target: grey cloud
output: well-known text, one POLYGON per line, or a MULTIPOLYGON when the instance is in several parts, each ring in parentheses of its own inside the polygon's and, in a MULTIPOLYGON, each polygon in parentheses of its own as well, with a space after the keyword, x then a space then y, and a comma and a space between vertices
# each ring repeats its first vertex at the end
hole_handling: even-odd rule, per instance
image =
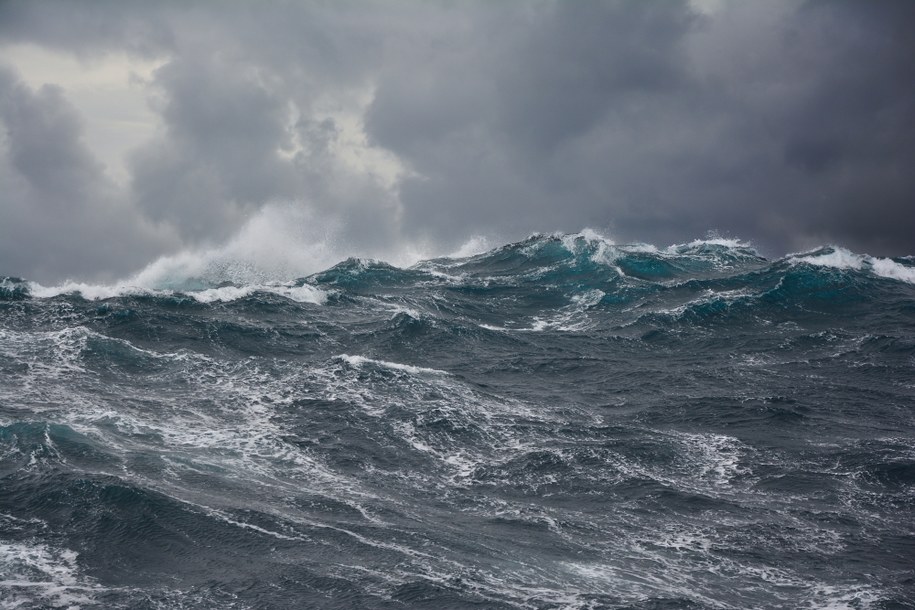
MULTIPOLYGON (((364 252, 397 239, 397 201, 382 181, 351 168, 334 156, 332 140, 340 135, 332 121, 313 119, 315 101, 370 87, 367 71, 377 60, 382 35, 358 7, 340 9, 308 3, 278 3, 269 11, 237 3, 215 13, 209 5, 77 2, 41 5, 13 2, 0 4, 0 43, 32 42, 90 59, 118 51, 166 61, 150 82, 151 104, 163 122, 159 135, 130 153, 130 181, 125 189, 109 182, 79 140, 79 118, 71 108, 71 133, 44 134, 61 140, 24 134, 13 141, 19 148, 52 148, 48 163, 27 163, 28 170, 44 172, 39 182, 49 202, 48 188, 58 182, 69 206, 85 208, 85 216, 102 215, 101 202, 94 211, 83 201, 106 202, 143 230, 126 230, 125 243, 146 228, 162 237, 154 247, 104 261, 87 253, 53 271, 33 257, 38 248, 13 248, 23 237, 10 238, 10 250, 30 251, 31 255, 3 257, 3 269, 32 277, 57 279, 78 269, 83 276, 123 274, 177 248, 211 244, 224 240, 260 209, 272 202, 296 201, 319 211, 318 221, 347 228, 334 232, 364 252), (76 158, 52 165, 72 148, 76 158), (95 164, 92 169, 78 168, 78 163, 95 164), (83 197, 80 189, 94 192, 83 197)), ((27 233, 45 232, 46 256, 58 258, 65 249, 60 239, 83 241, 87 249, 96 244, 92 231, 69 233, 42 215, 34 198, 18 197, 16 206, 33 226, 27 233)), ((20 130, 28 126, 13 116, 8 122, 20 130)), ((98 220, 99 224, 111 227, 114 221, 98 220)))
MULTIPOLYGON (((688 71, 683 59, 683 41, 696 17, 685 4, 630 2, 543 3, 523 21, 508 13, 496 29, 481 15, 483 35, 459 45, 439 63, 427 56, 401 62, 383 78, 367 120, 371 136, 409 161, 419 175, 403 184, 403 199, 415 229, 436 225, 436 217, 448 219, 437 226, 469 225, 478 232, 493 223, 514 232, 579 228, 585 224, 605 225, 615 221, 630 194, 617 177, 628 180, 630 159, 642 141, 659 137, 657 124, 667 116, 656 117, 646 110, 675 111, 676 96, 684 90, 688 71)), ((658 234, 656 228, 640 237, 650 239, 658 234)))
POLYGON ((143 146, 132 155, 132 194, 149 218, 172 225, 188 243, 225 240, 251 214, 268 203, 278 201, 300 201, 321 212, 326 220, 337 219, 347 227, 341 234, 356 241, 371 242, 392 238, 396 223, 391 194, 371 177, 349 170, 333 155, 333 143, 341 134, 333 120, 311 118, 311 98, 297 94, 298 83, 287 86, 274 66, 264 65, 241 58, 183 57, 172 60, 157 72, 154 83, 161 96, 158 103, 165 128, 163 136, 143 146))
POLYGON ((162 90, 161 115, 166 128, 163 137, 146 145, 132 156, 133 189, 139 205, 151 219, 173 223, 186 239, 224 238, 238 225, 239 217, 259 204, 272 199, 293 197, 296 193, 290 167, 278 158, 278 149, 289 142, 285 124, 288 120, 284 99, 257 82, 253 68, 243 64, 226 65, 216 58, 195 58, 174 59, 158 70, 154 83, 162 90))
POLYGON ((23 86, 11 72, 7 72, 2 80, 2 117, 7 129, 8 155, 12 166, 39 195, 42 204, 52 208, 65 208, 72 193, 84 197, 97 186, 96 179, 102 170, 80 143, 81 124, 78 116, 67 103, 60 88, 49 84, 34 92, 23 86))
POLYGON ((843 236, 849 240, 860 240, 869 249, 887 252, 912 251, 915 244, 915 190, 910 168, 915 167, 915 141, 900 134, 915 132, 915 45, 910 30, 915 21, 915 5, 909 2, 858 3, 852 2, 812 2, 799 13, 799 23, 807 26, 805 31, 793 28, 788 50, 796 60, 795 79, 816 75, 816 84, 804 95, 787 104, 784 139, 785 164, 800 174, 823 233, 843 236), (820 43, 813 37, 809 33, 820 34, 820 43))
POLYGON ((0 147, 0 174, 4 188, 0 194, 0 260, 9 271, 54 280, 66 277, 98 275, 99 270, 123 270, 124 265, 137 265, 170 242, 167 235, 158 232, 144 221, 129 204, 117 200, 115 190, 105 177, 101 167, 81 140, 82 124, 75 110, 69 105, 60 89, 48 85, 35 92, 21 82, 12 70, 0 68, 0 122, 5 129, 5 136, 0 147))
MULTIPOLYGON (((3 213, 36 234, 52 224, 44 210, 70 195, 70 207, 142 228, 147 252, 224 239, 253 213, 272 201, 298 201, 342 225, 341 237, 359 251, 426 237, 445 248, 477 232, 513 239, 531 231, 607 228, 616 238, 666 243, 695 238, 712 229, 754 240, 771 255, 831 241, 876 254, 915 253, 915 180, 910 175, 915 155, 915 87, 911 26, 915 24, 915 6, 906 0, 725 3, 721 12, 700 16, 685 2, 606 1, 505 3, 358 3, 280 2, 264 6, 251 4, 75 2, 0 3, 0 43, 31 42, 88 57, 117 51, 164 60, 150 87, 162 124, 162 133, 133 152, 129 188, 109 184, 80 139, 79 123, 59 91, 27 92, 29 104, 16 102, 22 84, 6 86, 3 121, 9 131, 2 170, 10 182, 3 213), (375 92, 362 120, 371 143, 394 154, 409 170, 393 188, 338 156, 344 126, 320 111, 371 92, 375 92), (53 132, 62 146, 48 146, 45 132, 53 132), (48 112, 45 129, 32 103, 48 112)), ((86 254, 76 269, 106 268, 104 261, 86 254)), ((38 266, 3 253, 26 273, 38 266)))
POLYGON ((503 37, 475 40, 469 66, 438 72, 429 57, 399 65, 400 71, 382 82, 368 121, 372 136, 408 160, 421 175, 403 184, 404 201, 417 227, 433 226, 437 216, 481 230, 489 223, 521 229, 574 229, 584 224, 611 225, 614 233, 626 238, 674 242, 715 229, 756 240, 772 253, 832 241, 878 253, 915 251, 911 229, 913 185, 904 168, 915 162, 915 148, 898 134, 912 130, 914 104, 911 43, 903 24, 912 24, 911 3, 781 3, 776 10, 735 3, 710 19, 690 14, 682 3, 585 3, 548 4, 535 22, 516 29, 507 23, 503 37), (764 30, 744 39, 728 39, 735 25, 752 28, 762 9, 777 13, 764 30), (410 117, 419 97, 426 111, 411 131, 410 117), (456 98, 472 100, 470 112, 449 112, 456 98), (690 54, 690 49, 717 48, 719 56, 690 54), (430 73, 441 83, 422 84, 430 73), (427 116, 441 110, 446 117, 427 116))
POLYGON ((8 0, 0 3, 0 40, 6 42, 39 44, 46 47, 85 56, 116 50, 123 50, 146 57, 158 55, 163 49, 172 47, 173 37, 166 13, 148 3, 112 0, 34 3, 26 0, 8 0))
POLYGON ((636 2, 601 2, 587 1, 557 4, 538 18, 510 54, 517 63, 501 65, 497 79, 498 124, 507 138, 529 152, 548 155, 560 143, 584 134, 607 113, 628 102, 633 95, 646 94, 660 95, 675 93, 684 75, 679 46, 694 16, 685 5, 636 2))

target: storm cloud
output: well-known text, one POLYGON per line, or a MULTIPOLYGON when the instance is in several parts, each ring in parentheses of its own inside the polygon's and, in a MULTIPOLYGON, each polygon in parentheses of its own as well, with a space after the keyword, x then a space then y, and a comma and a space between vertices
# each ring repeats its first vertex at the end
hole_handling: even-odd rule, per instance
POLYGON ((309 217, 332 228, 339 252, 387 256, 408 245, 447 252, 474 234, 512 240, 534 231, 575 231, 590 225, 615 238, 663 245, 703 236, 710 230, 751 240, 770 256, 831 242, 878 255, 915 253, 915 38, 915 6, 908 1, 706 2, 582 1, 512 3, 368 3, 278 2, 260 6, 242 3, 0 2, 0 272, 49 281, 70 277, 101 278, 130 273, 160 255, 224 242, 266 209, 282 205, 307 208, 309 217), (34 64, 15 60, 11 51, 25 46, 77 58, 87 66, 117 55, 156 65, 147 77, 134 78, 157 122, 123 159, 127 178, 115 177, 85 137, 89 118, 63 86, 33 82, 34 64))

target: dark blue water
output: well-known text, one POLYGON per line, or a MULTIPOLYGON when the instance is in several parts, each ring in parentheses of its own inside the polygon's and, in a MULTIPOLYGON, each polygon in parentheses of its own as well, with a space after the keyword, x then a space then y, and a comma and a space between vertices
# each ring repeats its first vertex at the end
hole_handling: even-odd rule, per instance
POLYGON ((375 261, 349 260, 317 274, 282 284, 235 285, 192 278, 164 287, 44 287, 11 277, 0 282, 0 607, 21 608, 915 608, 915 260, 876 259, 833 247, 772 261, 739 243, 713 240, 672 247, 614 246, 592 235, 536 236, 471 258, 429 260, 404 270, 375 261))

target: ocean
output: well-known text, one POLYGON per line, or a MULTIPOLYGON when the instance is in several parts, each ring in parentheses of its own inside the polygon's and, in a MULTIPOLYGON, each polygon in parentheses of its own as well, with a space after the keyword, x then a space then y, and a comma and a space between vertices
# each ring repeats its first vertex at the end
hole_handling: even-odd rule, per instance
POLYGON ((307 277, 243 283, 218 276, 171 278, 170 283, 45 286, 13 276, 0 280, 0 608, 582 608, 881 608, 915 608, 915 258, 873 258, 834 245, 769 261, 737 240, 709 239, 662 248, 641 244, 620 245, 587 233, 540 235, 471 256, 425 260, 403 269, 376 260, 350 259, 307 277))

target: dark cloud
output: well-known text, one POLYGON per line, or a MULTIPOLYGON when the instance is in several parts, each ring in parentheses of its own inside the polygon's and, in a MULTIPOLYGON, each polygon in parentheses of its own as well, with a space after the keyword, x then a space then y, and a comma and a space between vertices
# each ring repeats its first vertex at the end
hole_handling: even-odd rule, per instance
MULTIPOLYGON (((456 223, 483 232, 491 223, 517 231, 579 228, 585 224, 606 225, 615 221, 621 205, 619 186, 612 179, 633 152, 632 118, 644 122, 646 105, 672 101, 685 78, 681 44, 694 18, 687 5, 634 2, 548 3, 522 21, 513 13, 502 14, 497 28, 485 14, 480 16, 479 36, 456 46, 444 63, 434 56, 404 54, 381 82, 367 122, 371 136, 406 159, 420 174, 402 185, 406 216, 416 229, 437 226, 447 233, 456 223)), ((656 139, 659 127, 649 124, 642 136, 656 139)), ((651 240, 654 230, 641 238, 651 240)))
POLYGON ((915 159, 915 145, 899 134, 912 130, 915 107, 912 42, 904 24, 913 25, 911 3, 817 3, 760 8, 737 2, 711 18, 692 14, 684 4, 631 2, 552 3, 531 22, 504 24, 503 36, 476 39, 473 52, 458 56, 466 63, 436 71, 427 57, 399 62, 398 70, 382 81, 368 120, 371 135, 414 165, 420 174, 403 185, 404 202, 417 227, 434 226, 437 216, 484 231, 487 223, 530 229, 547 227, 571 230, 584 224, 610 225, 615 233, 631 239, 675 242, 714 229, 754 239, 773 252, 833 241, 880 253, 915 251, 912 231, 914 183, 905 170, 915 159), (741 38, 734 33, 758 26, 763 30, 741 38), (461 111, 451 111, 457 100, 470 100, 461 111))
POLYGON ((4 272, 53 275, 126 270, 156 251, 224 239, 266 203, 294 200, 343 227, 338 236, 355 249, 383 251, 400 241, 427 239, 446 249, 476 232, 516 238, 527 232, 603 227, 619 238, 666 243, 699 237, 711 229, 756 241, 772 254, 831 241, 876 254, 915 253, 915 141, 906 135, 915 132, 915 5, 907 0, 728 3, 712 14, 700 14, 684 2, 542 0, 529 3, 359 3, 279 2, 264 6, 245 4, 94 2, 7 2, 0 5, 0 45, 27 42, 90 59, 116 51, 164 62, 149 84, 151 103, 162 121, 159 134, 132 152, 128 185, 111 184, 81 138, 81 123, 62 90, 27 88, 9 71, 2 78, 2 116, 7 133, 0 168, 4 181, 4 272), (113 253, 125 242, 142 244, 114 264, 88 247, 102 231, 123 231, 130 238, 107 240, 113 253), (405 170, 394 182, 361 156, 386 152, 397 158, 405 170), (373 149, 352 148, 353 128, 361 124, 373 149), (70 221, 80 226, 80 235, 63 236, 70 221))
POLYGON ((169 21, 169 10, 153 7, 148 3, 112 0, 35 3, 27 0, 6 0, 0 4, 0 39, 4 42, 39 44, 46 47, 83 56, 120 50, 148 57, 157 55, 164 49, 173 47, 174 38, 172 25, 169 21))
POLYGON ((295 196, 294 176, 290 175, 291 167, 279 160, 279 147, 290 147, 285 125, 288 120, 285 99, 259 83, 254 67, 236 62, 227 65, 217 57, 194 57, 172 61, 157 71, 154 84, 162 91, 161 114, 165 127, 162 137, 146 145, 134 154, 132 160, 133 188, 139 205, 151 219, 174 222, 186 239, 223 238, 235 228, 244 212, 274 198, 295 196))

